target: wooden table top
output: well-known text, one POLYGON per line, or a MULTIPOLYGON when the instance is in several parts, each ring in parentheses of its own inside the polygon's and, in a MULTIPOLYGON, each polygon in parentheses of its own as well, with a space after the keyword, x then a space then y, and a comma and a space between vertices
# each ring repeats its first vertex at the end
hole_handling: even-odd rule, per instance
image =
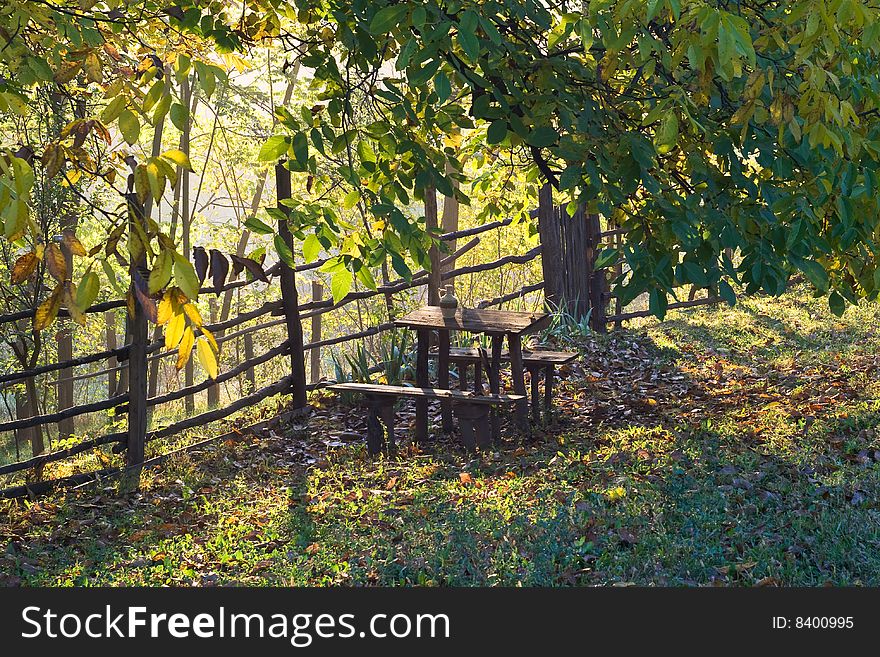
POLYGON ((394 321, 395 325, 415 329, 432 329, 465 331, 473 333, 503 334, 522 335, 538 331, 546 327, 550 321, 550 317, 547 313, 460 308, 451 316, 445 318, 439 306, 426 306, 415 310, 394 321))

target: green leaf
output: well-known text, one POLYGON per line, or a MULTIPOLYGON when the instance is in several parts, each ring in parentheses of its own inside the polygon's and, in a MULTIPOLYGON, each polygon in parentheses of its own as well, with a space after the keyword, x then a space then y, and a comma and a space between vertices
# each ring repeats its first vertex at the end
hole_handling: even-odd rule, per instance
POLYGON ((502 142, 507 136, 507 121, 504 119, 499 119, 491 123, 487 131, 487 142, 490 144, 497 144, 502 142))
POLYGON ((244 223, 244 226, 253 232, 262 235, 274 233, 274 229, 255 216, 249 216, 244 223))
POLYGON ((594 270, 603 269, 608 267, 615 263, 618 260, 619 254, 618 250, 614 248, 605 248, 596 259, 594 265, 594 270))
POLYGON ((667 311, 668 304, 668 300, 665 292, 664 292, 655 288, 649 292, 649 312, 659 319, 664 319, 667 311))
POLYGON ((150 274, 148 283, 150 294, 155 294, 166 286, 170 281, 172 276, 173 260, 173 255, 167 250, 162 250, 159 254, 154 262, 153 268, 150 274))
POLYGON ((189 119, 189 111, 185 106, 179 103, 175 103, 171 105, 169 114, 173 125, 180 131, 184 130, 189 119))
POLYGON ((842 296, 835 291, 831 293, 828 299, 830 311, 836 316, 840 317, 843 315, 846 309, 846 301, 842 296))
POLYGON ((83 276, 78 286, 76 296, 76 305, 83 311, 87 310, 94 302, 98 295, 100 288, 100 281, 98 275, 94 272, 90 271, 83 276))
POLYGON ((530 132, 526 139, 527 143, 538 148, 544 148, 550 146, 558 140, 559 135, 553 127, 549 126, 541 126, 530 132))
POLYGON ((439 99, 441 103, 445 102, 451 95, 451 84, 449 79, 443 71, 441 71, 434 77, 434 87, 439 99))
POLYGON ((291 250, 280 234, 276 234, 273 239, 274 246, 280 258, 285 265, 292 269, 295 267, 295 261, 291 250))
POLYGON ((720 297, 732 307, 736 304, 736 295, 732 287, 724 280, 720 280, 718 286, 718 292, 720 297))
POLYGON ((655 146, 659 154, 665 154, 669 152, 676 146, 679 132, 679 126, 677 117, 674 111, 669 110, 664 115, 661 121, 660 126, 655 135, 655 146))
POLYGON ((106 124, 111 123, 119 117, 121 113, 126 107, 128 100, 127 96, 119 95, 112 99, 102 112, 100 117, 102 122, 106 124))
POLYGON ((475 34, 470 31, 461 29, 458 33, 457 42, 470 60, 475 61, 479 56, 480 47, 479 46, 479 42, 475 34))
POLYGON ((370 33, 374 35, 382 35, 398 25, 406 14, 408 10, 408 5, 405 3, 387 6, 379 10, 374 16, 370 24, 369 29, 370 33))
POLYGON ((824 293, 828 291, 830 282, 828 275, 824 267, 818 262, 811 260, 797 260, 795 264, 806 276, 811 283, 819 290, 824 293))
POLYGON ((131 145, 135 144, 138 140, 141 126, 137 116, 130 110, 126 109, 121 112, 118 119, 118 123, 120 131, 124 139, 131 145))
POLYGON ((292 144, 295 158, 297 162, 301 167, 305 167, 308 162, 308 154, 309 150, 308 145, 308 139, 304 132, 299 132, 294 135, 292 144))
POLYGON ((353 280, 351 272, 347 269, 339 269, 332 274, 331 283, 331 290, 334 303, 338 303, 347 295, 351 288, 353 280))
POLYGON ((657 15, 658 11, 662 8, 663 4, 663 0, 648 0, 647 7, 647 11, 646 20, 649 22, 657 15))
POLYGON ((189 300, 194 301, 198 298, 200 287, 200 282, 193 266, 187 259, 178 253, 173 253, 173 275, 175 284, 182 290, 189 300))
POLYGON ((305 262, 310 263, 316 260, 321 250, 321 244, 317 236, 312 233, 305 238, 302 249, 305 262))
POLYGON ((259 161, 275 161, 282 157, 288 150, 290 144, 289 137, 278 135, 268 138, 259 151, 258 158, 259 161))
POLYGON ((343 202, 343 208, 348 210, 355 206, 361 198, 359 190, 354 190, 345 195, 343 202))

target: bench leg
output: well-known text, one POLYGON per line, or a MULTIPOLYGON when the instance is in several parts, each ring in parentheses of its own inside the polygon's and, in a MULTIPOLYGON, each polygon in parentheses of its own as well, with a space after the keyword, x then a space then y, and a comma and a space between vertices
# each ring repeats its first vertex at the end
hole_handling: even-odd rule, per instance
MULTIPOLYGON (((500 369, 503 340, 503 334, 495 334, 491 336, 492 340, 492 344, 491 367, 487 373, 489 378, 490 388, 490 392, 494 394, 500 394, 500 369)), ((492 408, 491 413, 491 433, 494 443, 500 443, 500 419, 496 409, 492 408)))
POLYGON ((387 432, 387 439, 385 444, 388 451, 392 451, 396 449, 395 423, 395 398, 392 397, 385 400, 380 407, 380 415, 387 432))
POLYGON ((459 390, 463 391, 467 391, 468 379, 468 363, 459 361, 456 364, 459 376, 459 390))
POLYGON ((481 362, 477 362, 474 366, 474 384, 473 388, 475 393, 482 395, 483 393, 483 367, 481 362))
POLYGON ((464 402, 458 402, 453 405, 455 415, 458 420, 462 442, 469 451, 474 451, 476 447, 485 448, 491 444, 491 433, 489 419, 490 407, 483 405, 464 402))
POLYGON ((549 420, 552 413, 552 403, 554 379, 554 365, 549 364, 545 366, 545 397, 544 401, 545 411, 549 420))
MULTIPOLYGON (((417 332, 417 357, 416 370, 417 386, 422 387, 430 387, 428 368, 430 332, 421 328, 417 332)), ((415 403, 416 407, 416 439, 421 446, 428 442, 428 400, 423 398, 417 398, 415 403)))
POLYGON ((531 407, 533 419, 536 423, 539 423, 541 418, 540 405, 541 401, 539 391, 539 372, 538 368, 533 367, 529 368, 531 393, 531 407))
POLYGON ((367 444, 369 454, 374 456, 380 454, 383 448, 384 438, 382 426, 379 420, 379 403, 375 401, 369 401, 369 414, 367 420, 367 444))
MULTIPOLYGON (((438 388, 443 389, 449 389, 449 365, 450 335, 449 331, 445 330, 439 330, 438 358, 438 388)), ((441 400, 440 404, 441 410, 441 425, 444 432, 450 432, 454 429, 451 404, 449 400, 441 400)))
MULTIPOLYGON (((522 352, 521 336, 517 335, 508 335, 508 340, 511 374, 514 392, 525 397, 526 393, 522 352)), ((527 432, 529 428, 528 421, 528 404, 526 398, 516 403, 516 424, 520 431, 527 432)))

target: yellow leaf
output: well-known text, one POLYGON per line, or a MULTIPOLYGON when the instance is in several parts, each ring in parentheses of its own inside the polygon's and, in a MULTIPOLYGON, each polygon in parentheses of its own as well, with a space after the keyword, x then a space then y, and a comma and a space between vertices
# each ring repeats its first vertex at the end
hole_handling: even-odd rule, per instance
POLYGON ((198 327, 202 327, 203 321, 201 316, 197 308, 194 304, 190 303, 186 303, 184 306, 184 311, 194 325, 198 327))
POLYGON ((178 349, 178 358, 176 364, 176 369, 179 370, 183 368, 185 364, 189 361, 194 343, 194 334, 191 327, 187 326, 184 331, 184 333, 178 349))
POLYGON ((98 83, 102 82, 102 73, 100 60, 95 52, 91 52, 85 57, 84 67, 88 80, 94 82, 98 83))
POLYGON ((47 248, 45 254, 47 266, 50 275, 58 281, 63 282, 67 277, 67 268, 65 258, 58 244, 53 242, 47 248))
POLYGON ((35 252, 29 252, 18 258, 13 266, 11 273, 11 282, 14 284, 20 284, 32 276, 37 266, 39 260, 35 252))
POLYGON ((157 325, 163 325, 170 320, 174 311, 174 300, 173 302, 174 295, 172 295, 171 291, 166 291, 158 306, 157 319, 157 325))
POLYGON ((218 367, 216 355, 210 344, 205 340, 199 339, 196 344, 197 354, 199 361, 208 374, 212 379, 216 379, 218 372, 218 367))
POLYGON ((62 285, 58 285, 51 294, 37 309, 34 318, 34 331, 41 331, 50 325, 56 317, 60 307, 64 289, 62 285))
POLYGON ((86 323, 86 318, 83 312, 77 305, 71 293, 70 286, 69 284, 65 284, 64 289, 64 304, 66 307, 70 318, 80 326, 84 326, 86 323))
POLYGON ((200 327, 201 332, 207 339, 210 343, 215 353, 219 353, 219 346, 215 338, 211 332, 203 327, 200 327))
POLYGON ((165 348, 168 350, 174 349, 180 342, 184 332, 185 326, 185 315, 178 311, 174 313, 169 321, 165 330, 165 348))
POLYGON ((74 255, 85 257, 87 253, 86 249, 71 230, 66 230, 63 234, 63 242, 70 252, 74 255))
POLYGON ((60 170, 64 162, 64 152, 62 147, 58 143, 52 142, 46 146, 45 150, 42 156, 41 161, 45 169, 47 178, 53 178, 60 170))

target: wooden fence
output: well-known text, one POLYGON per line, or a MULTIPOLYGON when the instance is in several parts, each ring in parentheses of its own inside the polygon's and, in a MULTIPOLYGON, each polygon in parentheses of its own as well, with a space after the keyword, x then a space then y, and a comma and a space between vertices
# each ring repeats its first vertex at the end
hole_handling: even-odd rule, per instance
MULTIPOLYGON (((338 302, 324 298, 320 285, 313 288, 312 299, 300 303, 293 274, 319 268, 326 260, 289 267, 281 262, 264 271, 265 279, 279 279, 282 298, 264 301, 259 307, 227 319, 204 324, 221 344, 241 337, 245 342, 245 359, 216 377, 148 397, 147 375, 149 362, 176 356, 176 351, 165 351, 163 340, 152 341, 143 309, 136 302, 134 314, 127 316, 126 343, 89 354, 0 375, 0 385, 12 385, 56 372, 57 379, 50 384, 71 386, 76 381, 101 376, 108 376, 108 395, 101 400, 73 406, 71 393, 69 405, 52 412, 0 423, 0 433, 38 428, 92 413, 108 411, 125 423, 127 428, 84 439, 70 446, 50 450, 0 466, 0 476, 28 471, 28 482, 0 490, 0 498, 35 496, 61 486, 77 485, 110 475, 137 475, 142 468, 164 462, 170 453, 146 459, 145 448, 148 444, 222 419, 281 392, 291 394, 293 410, 306 408, 306 393, 322 385, 316 375, 320 349, 376 335, 394 328, 392 320, 362 330, 330 338, 321 338, 321 316, 359 300, 426 287, 431 283, 428 271, 416 271, 410 280, 396 279, 373 290, 352 291, 338 302), (252 384, 256 367, 283 356, 290 363, 284 376, 231 402, 158 428, 147 428, 150 410, 212 388, 244 374, 252 384), (125 465, 44 480, 41 475, 43 466, 110 445, 113 453, 125 453, 125 465), (286 327, 284 338, 265 352, 254 356, 253 334, 278 326, 286 327), (73 368, 106 361, 108 368, 73 376, 73 368), (311 341, 304 342, 302 328, 304 321, 311 320, 311 341), (311 382, 305 379, 306 352, 311 354, 311 382), (255 325, 234 329, 252 320, 263 320, 255 325)), ((510 218, 440 235, 440 242, 452 243, 465 238, 469 240, 438 261, 443 269, 436 284, 472 273, 489 272, 512 264, 526 264, 541 255, 541 245, 521 254, 503 256, 493 261, 447 269, 459 258, 479 244, 481 234, 510 225, 510 218)), ((218 294, 256 283, 262 276, 227 281, 218 286, 202 284, 201 294, 218 294)), ((480 303, 480 307, 496 306, 542 289, 540 282, 480 303)), ((279 201, 290 197, 289 172, 281 166, 276 171, 279 201)), ((85 311, 91 315, 107 313, 127 306, 123 299, 95 304, 85 311)), ((32 309, 0 316, 0 324, 30 319, 36 310, 32 309)), ((135 263, 130 273, 132 286, 143 273, 143 263, 135 263)), ((282 221, 278 231, 293 251, 292 237, 282 221)), ((214 438, 186 446, 183 450, 197 449, 214 438)), ((58 317, 68 317, 63 309, 58 317)))

